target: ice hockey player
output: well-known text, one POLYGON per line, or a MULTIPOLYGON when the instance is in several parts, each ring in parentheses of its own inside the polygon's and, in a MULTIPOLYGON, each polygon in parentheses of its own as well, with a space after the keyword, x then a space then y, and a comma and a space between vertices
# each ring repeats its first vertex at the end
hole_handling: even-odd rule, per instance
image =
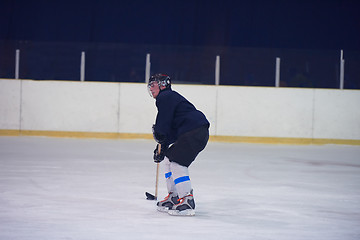
POLYGON ((188 168, 198 155, 206 146, 209 138, 209 128, 210 124, 203 113, 195 108, 195 106, 182 96, 171 88, 171 80, 169 76, 165 74, 156 74, 150 77, 148 85, 148 90, 150 94, 156 101, 157 112, 156 121, 153 127, 153 135, 156 142, 158 143, 154 152, 153 158, 156 163, 163 161, 168 194, 166 198, 156 204, 159 211, 167 212, 171 215, 195 215, 195 203, 188 168))

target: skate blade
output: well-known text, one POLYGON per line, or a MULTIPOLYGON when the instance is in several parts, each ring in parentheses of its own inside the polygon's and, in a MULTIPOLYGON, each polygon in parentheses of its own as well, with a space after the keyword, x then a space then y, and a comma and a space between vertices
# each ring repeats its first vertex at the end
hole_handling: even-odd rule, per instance
POLYGON ((160 212, 168 212, 169 210, 169 208, 167 207, 159 207, 158 205, 157 210, 160 212))
POLYGON ((176 210, 169 210, 168 213, 169 215, 176 216, 194 216, 195 214, 195 210, 193 209, 187 209, 182 211, 176 210))

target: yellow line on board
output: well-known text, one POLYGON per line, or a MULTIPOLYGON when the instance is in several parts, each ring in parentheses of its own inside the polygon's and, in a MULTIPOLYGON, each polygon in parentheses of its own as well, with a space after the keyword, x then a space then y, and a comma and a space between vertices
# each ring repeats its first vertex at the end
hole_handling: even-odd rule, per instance
POLYGON ((342 139, 323 139, 301 138, 287 138, 265 137, 251 137, 231 136, 210 136, 210 140, 212 141, 227 142, 232 142, 237 143, 235 142, 250 143, 275 144, 285 144, 304 145, 315 144, 319 145, 328 144, 333 144, 356 145, 360 145, 360 140, 342 139))
POLYGON ((92 138, 115 139, 153 139, 152 134, 147 134, 127 133, 116 133, 94 132, 84 132, 62 131, 42 131, 24 130, 18 131, 20 130, 0 130, 0 136, 36 136, 53 137, 76 138, 92 138))
MULTIPOLYGON (((220 142, 243 143, 249 143, 272 144, 286 144, 303 145, 316 144, 320 145, 327 144, 360 145, 360 140, 344 139, 323 139, 301 138, 287 138, 265 137, 253 137, 231 136, 218 136, 210 135, 210 141, 220 142)), ((36 136, 53 137, 76 138, 89 138, 112 139, 153 139, 152 134, 126 133, 116 133, 94 132, 84 132, 62 131, 45 131, 23 130, 0 130, 0 136, 36 136)))

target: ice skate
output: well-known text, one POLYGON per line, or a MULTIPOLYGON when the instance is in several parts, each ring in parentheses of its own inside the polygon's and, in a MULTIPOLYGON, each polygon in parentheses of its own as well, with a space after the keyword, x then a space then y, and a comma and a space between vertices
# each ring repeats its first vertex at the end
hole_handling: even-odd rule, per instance
POLYGON ((178 199, 178 204, 174 205, 171 209, 167 210, 170 215, 183 216, 191 216, 195 215, 195 203, 193 195, 191 190, 191 193, 182 198, 178 199))
POLYGON ((174 205, 178 203, 178 199, 179 199, 177 194, 173 192, 170 192, 164 199, 164 200, 157 202, 157 210, 161 212, 168 212, 168 210, 172 208, 174 205))

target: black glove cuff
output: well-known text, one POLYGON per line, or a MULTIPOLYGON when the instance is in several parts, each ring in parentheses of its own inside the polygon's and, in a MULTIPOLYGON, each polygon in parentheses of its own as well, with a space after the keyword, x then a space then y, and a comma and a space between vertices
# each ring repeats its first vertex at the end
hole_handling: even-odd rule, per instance
POLYGON ((152 129, 153 133, 153 137, 155 140, 157 142, 161 144, 165 144, 166 142, 166 135, 160 133, 155 131, 155 125, 153 125, 152 129))
POLYGON ((158 144, 155 149, 154 151, 154 155, 153 156, 154 162, 158 163, 162 161, 163 159, 164 161, 166 150, 167 152, 168 146, 169 145, 162 145, 158 144), (161 146, 160 151, 159 153, 159 146, 161 146))

